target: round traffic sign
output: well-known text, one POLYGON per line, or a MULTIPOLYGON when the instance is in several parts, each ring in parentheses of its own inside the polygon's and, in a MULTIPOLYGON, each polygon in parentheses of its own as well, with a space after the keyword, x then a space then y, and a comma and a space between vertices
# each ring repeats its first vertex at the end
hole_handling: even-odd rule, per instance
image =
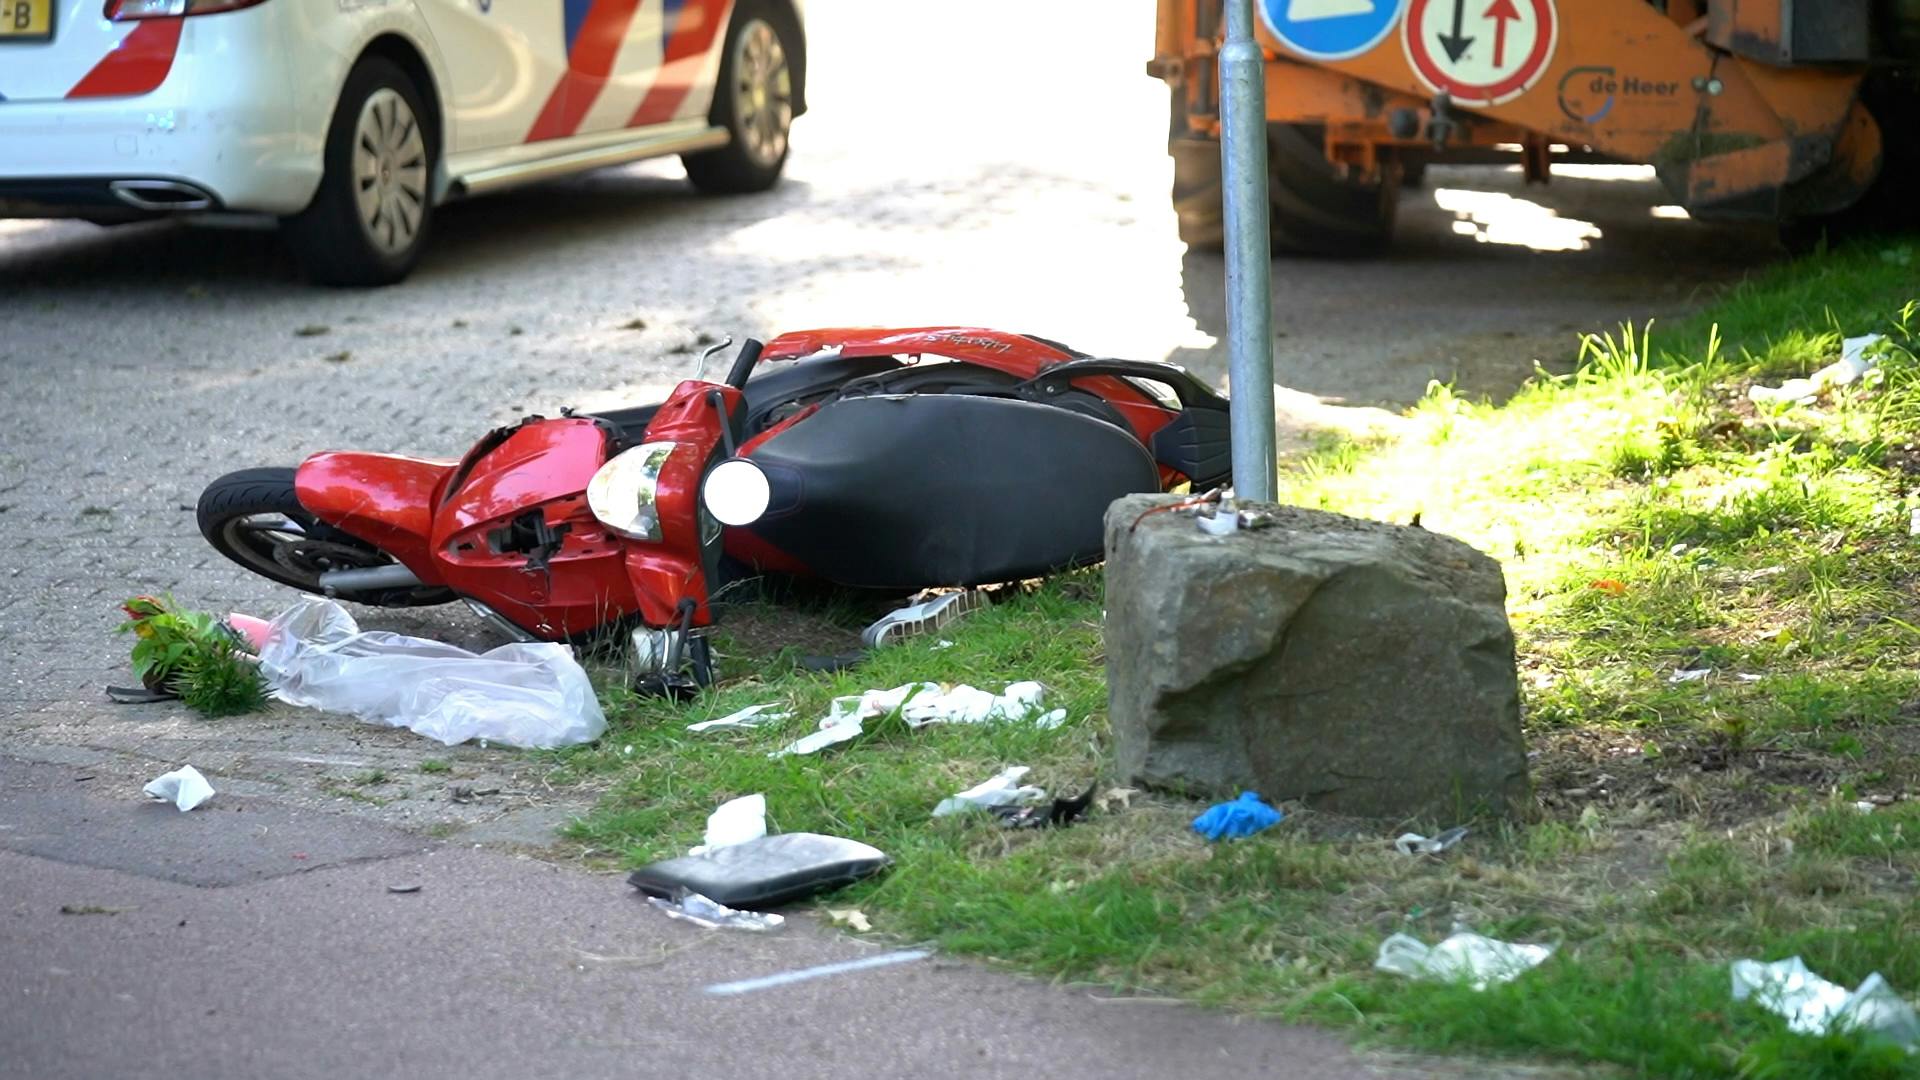
POLYGON ((1268 28, 1280 42, 1296 53, 1314 60, 1338 60, 1352 57, 1371 50, 1388 36, 1406 6, 1407 0, 1261 0, 1258 6, 1268 28))
POLYGON ((1540 78, 1553 54, 1557 37, 1557 16, 1552 0, 1412 0, 1403 24, 1403 42, 1411 68, 1433 91, 1446 93, 1455 103, 1467 105, 1496 105, 1521 95, 1540 78))

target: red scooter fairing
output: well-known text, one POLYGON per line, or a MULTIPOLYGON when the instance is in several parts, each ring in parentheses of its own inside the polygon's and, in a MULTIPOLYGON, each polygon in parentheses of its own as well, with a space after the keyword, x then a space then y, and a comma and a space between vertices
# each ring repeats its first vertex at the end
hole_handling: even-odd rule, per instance
POLYGON ((451 478, 434 506, 431 543, 443 580, 463 596, 478 599, 515 624, 541 638, 557 641, 587 632, 632 612, 636 608, 624 563, 625 543, 592 516, 584 496, 589 480, 610 455, 610 432, 589 418, 535 419, 482 442, 451 478))
POLYGON ((431 539, 432 515, 440 485, 456 467, 450 462, 374 453, 325 452, 312 455, 295 472, 295 492, 301 505, 320 520, 391 555, 429 586, 446 584, 433 554, 431 539))
POLYGON ((670 627, 682 621, 695 628, 712 624, 712 614, 708 604, 709 583, 717 577, 723 531, 700 500, 700 484, 723 439, 723 424, 735 435, 745 406, 742 392, 728 385, 692 380, 681 383, 659 409, 645 431, 647 443, 674 442, 677 446, 661 471, 653 500, 663 533, 657 543, 627 541, 626 566, 643 620, 652 627, 670 627))
MULTIPOLYGON (((1033 379, 1050 368, 1068 362, 1087 359, 1087 355, 1043 338, 979 327, 939 326, 901 329, 875 328, 831 328, 793 332, 777 337, 766 346, 760 361, 791 360, 826 352, 845 360, 870 357, 935 355, 1002 372, 1022 380, 1033 379)), ((1120 413, 1141 443, 1146 444, 1177 415, 1166 404, 1126 379, 1107 375, 1093 375, 1071 379, 1073 387, 1100 397, 1120 413)), ((1163 477, 1168 484, 1178 483, 1182 478, 1163 468, 1163 477)))

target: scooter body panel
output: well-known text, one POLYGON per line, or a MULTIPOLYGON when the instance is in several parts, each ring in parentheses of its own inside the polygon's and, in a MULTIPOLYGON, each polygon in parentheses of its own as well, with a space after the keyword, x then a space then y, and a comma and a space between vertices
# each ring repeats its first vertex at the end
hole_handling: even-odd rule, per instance
POLYGON ((1013 399, 955 395, 894 395, 841 399, 759 444, 749 456, 767 475, 774 495, 767 515, 741 530, 804 564, 820 578, 851 587, 910 589, 1005 582, 1097 561, 1102 555, 1105 506, 1127 493, 1161 491, 1159 470, 1146 448, 1120 427, 1073 412, 1013 399))
POLYGON ((549 641, 567 639, 629 615, 638 607, 625 571, 625 539, 612 533, 593 516, 584 497, 589 480, 607 459, 611 445, 607 429, 586 418, 533 419, 481 446, 452 479, 453 489, 443 492, 433 516, 431 545, 444 582, 462 595, 480 601, 529 632, 549 641))
POLYGON ((425 585, 447 585, 433 556, 431 537, 433 505, 440 486, 456 466, 449 462, 387 454, 351 452, 323 452, 309 456, 295 472, 295 493, 301 505, 321 521, 382 550, 413 571, 425 585))

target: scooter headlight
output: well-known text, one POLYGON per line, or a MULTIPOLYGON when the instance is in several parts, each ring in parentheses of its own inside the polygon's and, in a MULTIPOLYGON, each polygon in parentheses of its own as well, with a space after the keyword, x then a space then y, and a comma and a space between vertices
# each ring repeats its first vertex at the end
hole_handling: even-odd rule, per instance
POLYGON ((661 471, 678 444, 671 442, 656 442, 641 445, 625 451, 602 465, 590 480, 586 491, 589 507, 595 518, 617 533, 639 540, 656 541, 662 536, 655 498, 661 471))
POLYGON ((765 472, 750 460, 733 457, 716 465, 709 472, 703 484, 703 502, 715 519, 727 526, 745 526, 759 520, 766 513, 771 501, 771 487, 765 472))

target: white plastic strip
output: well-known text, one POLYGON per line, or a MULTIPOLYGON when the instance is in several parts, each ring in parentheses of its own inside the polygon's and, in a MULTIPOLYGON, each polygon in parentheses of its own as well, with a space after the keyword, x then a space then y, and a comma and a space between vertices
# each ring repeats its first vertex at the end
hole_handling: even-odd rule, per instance
POLYGON ((878 955, 858 960, 817 966, 747 980, 709 985, 705 990, 708 994, 718 996, 734 996, 835 975, 911 962, 926 958, 932 954, 925 950, 909 950, 878 955))

